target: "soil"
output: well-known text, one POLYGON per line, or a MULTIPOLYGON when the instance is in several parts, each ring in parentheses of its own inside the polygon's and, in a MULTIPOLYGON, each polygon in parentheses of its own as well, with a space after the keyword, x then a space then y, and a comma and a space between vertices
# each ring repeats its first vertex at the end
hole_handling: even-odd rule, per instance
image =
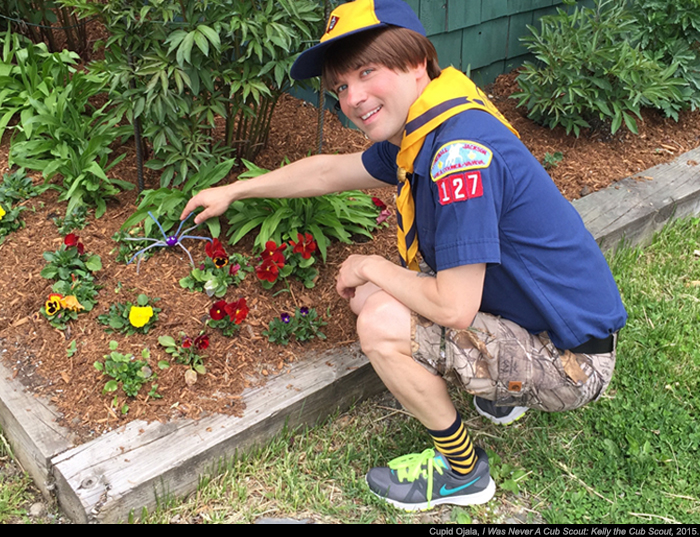
MULTIPOLYGON (((335 277, 339 264, 351 253, 365 254, 395 252, 395 218, 377 233, 373 241, 349 245, 333 242, 313 290, 291 281, 288 293, 280 282, 270 291, 265 291, 251 274, 240 287, 228 289, 227 301, 246 296, 251 311, 238 335, 229 339, 208 328, 211 344, 205 353, 207 372, 189 387, 183 379, 187 366, 175 365, 157 373, 159 400, 142 395, 130 400, 126 418, 112 407, 113 395, 102 395, 105 379, 93 364, 108 352, 110 339, 119 342, 119 350, 139 356, 145 346, 151 350, 151 364, 168 357, 156 341, 159 335, 200 334, 213 301, 204 294, 183 290, 178 283, 190 270, 186 255, 173 249, 161 251, 141 264, 140 274, 136 274, 136 266, 116 262, 116 243, 110 239, 135 208, 136 193, 127 191, 110 202, 106 215, 77 232, 87 251, 101 255, 103 267, 95 279, 101 287, 98 305, 62 332, 54 329, 38 314, 53 284, 40 276, 44 251, 55 251, 63 241, 51 219, 65 214, 65 202, 58 203, 56 194, 50 191, 25 203, 33 210, 22 212, 27 227, 10 235, 0 247, 0 353, 15 375, 31 392, 48 397, 63 414, 62 423, 75 434, 75 441, 83 441, 135 419, 163 421, 178 417, 198 418, 211 412, 239 415, 243 409, 239 394, 247 387, 273 374, 283 374, 292 363, 308 353, 355 342, 354 318, 347 305, 335 292, 335 277), (157 325, 147 336, 107 334, 95 318, 116 302, 134 301, 139 293, 161 298, 157 304, 162 310, 157 325), (323 330, 328 339, 284 346, 271 345, 261 333, 272 319, 299 306, 315 307, 328 323, 323 330), (70 343, 76 342, 76 353, 68 353, 70 343)), ((700 112, 684 112, 677 123, 652 111, 644 111, 638 136, 626 132, 611 136, 604 130, 585 132, 578 140, 558 129, 552 131, 532 123, 508 96, 516 89, 515 74, 502 76, 486 91, 519 132, 524 143, 541 162, 547 153, 561 152, 564 158, 548 171, 565 197, 574 199, 611 185, 616 181, 668 161, 700 144, 700 112)), ((316 151, 317 109, 289 96, 282 96, 274 116, 268 146, 255 163, 271 170, 287 158, 294 161, 316 151)), ((328 111, 324 120, 324 153, 358 152, 370 146, 359 131, 347 129, 328 111)), ((126 151, 127 156, 112 172, 115 177, 137 183, 134 145, 130 143, 117 149, 115 155, 126 151)), ((0 174, 7 171, 8 137, 0 145, 0 174)), ((393 188, 386 188, 373 193, 393 207, 393 188)), ((204 259, 204 244, 198 241, 190 247, 196 262, 204 259)), ((243 242, 226 250, 251 255, 251 242, 243 242)), ((158 176, 152 171, 146 175, 146 188, 158 188, 158 176)), ((233 181, 240 170, 235 170, 227 180, 233 181)), ((117 408, 127 399, 121 394, 117 408)))

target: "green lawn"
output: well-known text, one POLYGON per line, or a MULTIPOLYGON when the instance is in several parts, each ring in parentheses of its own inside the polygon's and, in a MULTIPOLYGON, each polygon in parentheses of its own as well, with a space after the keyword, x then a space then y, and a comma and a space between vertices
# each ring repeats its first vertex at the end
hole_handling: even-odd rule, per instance
MULTIPOLYGON (((496 427, 474 414, 470 395, 454 394, 476 442, 491 453, 492 471, 499 487, 490 505, 463 509, 445 506, 430 513, 407 515, 386 507, 368 493, 363 477, 368 467, 429 446, 429 438, 420 425, 395 406, 391 397, 377 397, 316 427, 293 433, 286 432, 254 453, 232 461, 202 481, 198 491, 186 499, 163 498, 160 508, 144 517, 151 524, 173 521, 251 522, 260 517, 312 518, 318 522, 500 522, 510 519, 556 523, 700 523, 700 471, 698 467, 700 436, 698 392, 700 369, 700 218, 682 220, 666 228, 646 249, 621 249, 609 259, 629 314, 628 324, 619 337, 617 370, 610 388, 602 400, 574 412, 551 414, 532 411, 512 427, 496 427)), ((0 522, 10 514, 21 515, 27 501, 14 491, 27 485, 22 475, 3 480, 2 465, 8 454, 0 451, 0 522)))

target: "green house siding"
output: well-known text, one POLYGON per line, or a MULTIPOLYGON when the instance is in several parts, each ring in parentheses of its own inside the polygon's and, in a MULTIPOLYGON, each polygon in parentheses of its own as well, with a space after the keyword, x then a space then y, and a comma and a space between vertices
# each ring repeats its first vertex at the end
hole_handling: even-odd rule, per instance
MULTIPOLYGON (((574 8, 567 6, 560 0, 405 0, 419 16, 428 36, 436 48, 441 67, 453 66, 468 74, 481 88, 492 82, 501 74, 509 72, 531 57, 519 38, 529 35, 528 25, 537 26, 541 16, 554 13, 560 8, 570 11, 574 8)), ((578 4, 591 7, 594 0, 578 0, 578 4)), ((317 98, 307 97, 304 92, 293 93, 316 103, 317 98)), ((331 98, 326 101, 326 107, 332 108, 336 101, 331 98)), ((349 124, 341 113, 342 122, 349 124)))

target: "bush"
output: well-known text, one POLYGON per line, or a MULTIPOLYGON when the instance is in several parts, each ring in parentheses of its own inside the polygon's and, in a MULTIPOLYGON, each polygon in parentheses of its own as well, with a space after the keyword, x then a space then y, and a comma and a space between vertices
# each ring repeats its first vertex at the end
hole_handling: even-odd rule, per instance
POLYGON ((292 83, 288 74, 297 52, 320 32, 318 25, 322 22, 322 7, 313 0, 161 0, 137 6, 122 0, 104 0, 103 4, 89 0, 61 0, 63 5, 74 7, 83 17, 99 16, 112 34, 106 43, 105 60, 99 65, 108 74, 113 97, 130 120, 140 118, 145 136, 152 146, 154 158, 146 165, 161 172, 161 187, 182 185, 191 173, 211 159, 220 160, 233 148, 241 158, 253 158, 266 142, 270 119, 279 94, 292 83), (226 119, 224 145, 215 144, 213 132, 217 115, 226 119))
POLYGON ((675 76, 679 63, 665 65, 660 60, 661 54, 645 51, 639 42, 639 24, 628 9, 624 0, 595 0, 595 8, 576 7, 570 15, 560 8, 555 15, 541 17, 541 31, 529 26, 532 35, 522 39, 540 63, 526 62, 517 78, 521 91, 512 96, 520 101, 518 105, 528 107, 530 118, 552 128, 559 125, 578 136, 582 128, 591 127, 591 121, 610 122, 611 133, 616 133, 623 123, 631 131, 637 133, 635 116, 640 119, 640 107, 653 107, 676 119, 679 111, 685 105, 683 89, 688 84, 675 76))

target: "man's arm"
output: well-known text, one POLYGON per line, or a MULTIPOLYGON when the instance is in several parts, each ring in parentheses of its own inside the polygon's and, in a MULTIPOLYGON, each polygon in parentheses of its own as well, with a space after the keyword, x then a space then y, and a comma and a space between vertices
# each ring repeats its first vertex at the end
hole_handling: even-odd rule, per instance
POLYGON ((356 288, 370 281, 410 309, 440 325, 457 329, 466 329, 471 325, 480 307, 485 273, 485 264, 465 265, 437 272, 437 277, 427 277, 423 274, 403 268, 379 256, 363 256, 355 255, 349 257, 341 267, 337 282, 337 290, 342 297, 349 299, 354 296, 356 288))
POLYGON ((253 179, 238 181, 228 185, 208 189, 199 193, 188 202, 180 218, 184 219, 199 206, 205 209, 195 217, 195 223, 199 224, 211 217, 223 214, 233 201, 250 198, 294 198, 320 196, 330 193, 358 189, 366 189, 383 187, 388 185, 372 177, 366 170, 362 162, 362 152, 340 155, 318 155, 305 158, 253 179))

